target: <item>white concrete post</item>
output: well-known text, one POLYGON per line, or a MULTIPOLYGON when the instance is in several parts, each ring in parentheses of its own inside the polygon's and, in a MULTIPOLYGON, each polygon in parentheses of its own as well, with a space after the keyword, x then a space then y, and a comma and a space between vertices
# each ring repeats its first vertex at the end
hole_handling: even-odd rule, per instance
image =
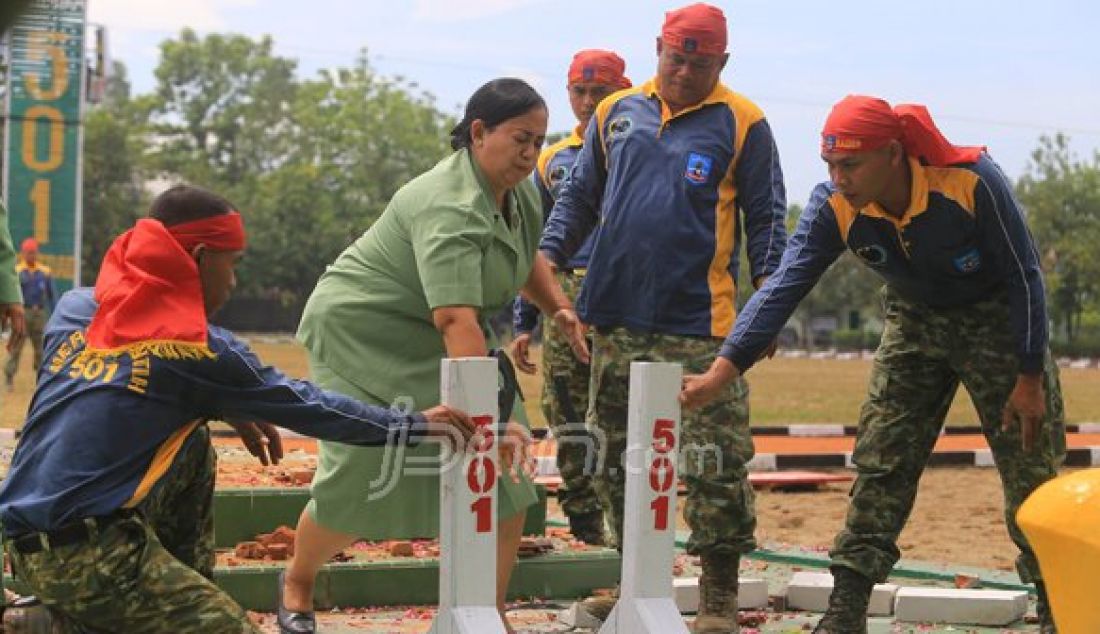
POLYGON ((496 606, 497 516, 497 477, 500 473, 499 444, 496 425, 499 414, 497 397, 498 361, 493 358, 461 358, 442 360, 441 393, 443 403, 468 413, 484 431, 473 438, 461 460, 443 461, 448 467, 441 473, 440 588, 439 609, 431 629, 431 634, 506 634, 506 629, 496 606))

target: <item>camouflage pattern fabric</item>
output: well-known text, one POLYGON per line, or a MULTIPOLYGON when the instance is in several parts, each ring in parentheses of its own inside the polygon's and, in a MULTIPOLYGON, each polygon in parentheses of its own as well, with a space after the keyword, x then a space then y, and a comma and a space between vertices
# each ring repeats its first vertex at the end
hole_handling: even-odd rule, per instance
POLYGON ((181 449, 172 467, 134 514, 103 525, 92 522, 92 540, 23 555, 6 544, 15 573, 55 615, 61 630, 71 632, 104 632, 259 633, 243 609, 211 581, 213 563, 212 518, 213 453, 206 425, 200 425, 181 449))
MULTIPOLYGON (((577 359, 567 339, 559 332, 552 319, 543 319, 544 331, 541 370, 544 381, 541 398, 542 411, 557 442, 557 466, 563 482, 557 493, 558 500, 565 514, 571 518, 603 512, 592 481, 598 449, 595 444, 595 438, 587 429, 585 418, 588 407, 588 395, 591 367, 577 359)), ((556 277, 564 293, 574 302, 584 279, 581 275, 559 272, 556 277)))
POLYGON ((1057 369, 1048 352, 1043 378, 1048 410, 1033 452, 1024 452, 1019 425, 1002 432, 1002 412, 1016 381, 1018 363, 1009 320, 1009 302, 1002 296, 965 307, 940 309, 905 300, 889 290, 884 293, 885 327, 871 374, 868 397, 862 409, 853 461, 858 469, 844 531, 837 536, 831 556, 835 565, 848 567, 879 583, 884 580, 900 556, 896 541, 912 509, 920 476, 930 456, 960 382, 969 391, 1003 483, 1006 521, 1010 535, 1021 551, 1016 567, 1025 582, 1041 579, 1037 561, 1015 521, 1016 510, 1031 491, 1054 476, 1065 454, 1064 412, 1057 369))
MULTIPOLYGON (((749 428, 748 385, 742 378, 729 386, 725 395, 707 406, 683 415, 681 431, 680 475, 688 490, 683 513, 692 532, 687 547, 688 552, 695 555, 748 553, 756 547, 754 497, 745 466, 755 453, 749 428)), ((597 471, 596 486, 617 542, 621 545, 625 491, 625 476, 622 459, 626 446, 630 362, 641 361, 681 363, 685 373, 701 373, 710 366, 721 343, 721 339, 653 333, 641 333, 622 328, 597 329, 594 338, 588 422, 600 435, 602 468, 597 471)))
POLYGON ((207 425, 199 425, 180 449, 171 469, 153 488, 148 495, 138 506, 143 516, 155 532, 160 542, 174 557, 212 581, 215 561, 213 502, 216 473, 216 452, 211 442, 207 425))

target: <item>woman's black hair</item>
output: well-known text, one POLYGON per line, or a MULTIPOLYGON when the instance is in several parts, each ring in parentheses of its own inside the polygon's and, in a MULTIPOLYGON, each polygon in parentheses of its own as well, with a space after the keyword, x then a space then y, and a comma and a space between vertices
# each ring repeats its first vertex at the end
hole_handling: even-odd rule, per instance
POLYGON ((471 125, 474 120, 481 120, 489 130, 505 121, 525 114, 537 108, 546 108, 545 100, 526 82, 517 78, 497 78, 483 85, 471 96, 466 105, 463 119, 454 128, 451 133, 451 147, 456 150, 469 147, 472 142, 471 125))
POLYGON ((166 226, 170 226, 229 213, 235 210, 234 206, 223 197, 201 188, 187 185, 177 185, 163 192, 155 198, 150 208, 149 217, 158 220, 166 226))

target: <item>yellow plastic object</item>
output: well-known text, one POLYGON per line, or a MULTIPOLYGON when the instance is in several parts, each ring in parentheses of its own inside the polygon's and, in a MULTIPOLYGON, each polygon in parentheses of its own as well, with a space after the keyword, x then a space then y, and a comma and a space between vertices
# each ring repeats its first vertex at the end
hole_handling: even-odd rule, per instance
POLYGON ((1017 520, 1037 555, 1059 634, 1100 634, 1100 610, 1096 609, 1097 589, 1100 584, 1100 469, 1088 469, 1062 476, 1048 482, 1034 491, 1018 510, 1017 520))

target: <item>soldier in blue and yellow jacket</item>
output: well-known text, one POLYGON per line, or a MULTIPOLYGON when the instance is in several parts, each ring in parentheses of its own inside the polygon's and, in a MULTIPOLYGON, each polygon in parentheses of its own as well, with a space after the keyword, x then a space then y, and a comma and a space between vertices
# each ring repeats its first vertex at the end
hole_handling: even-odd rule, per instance
POLYGON ((369 405, 285 376, 261 363, 245 344, 224 329, 209 325, 206 318, 226 301, 235 283, 233 269, 244 248, 244 232, 240 217, 224 199, 195 188, 176 187, 157 197, 151 215, 115 241, 105 258, 94 292, 79 288, 64 295, 46 329, 46 360, 9 473, 0 488, 0 519, 13 571, 60 620, 95 631, 258 632, 243 610, 213 584, 213 516, 214 457, 206 420, 229 420, 246 438, 246 445, 264 461, 282 455, 275 424, 323 439, 366 445, 421 440, 428 432, 429 422, 452 422, 469 432, 466 416, 442 407, 411 415, 369 405), (255 446, 264 435, 269 447, 255 446))
POLYGON ((1015 520, 1015 511, 1031 491, 1054 476, 1065 449, 1063 410, 1057 371, 1049 356, 1045 293, 1036 249, 1010 183, 982 147, 955 147, 942 137, 923 106, 890 106, 880 99, 851 95, 834 106, 823 131, 822 156, 829 166, 831 181, 816 188, 776 272, 748 303, 708 373, 686 379, 681 399, 687 407, 705 403, 726 383, 749 369, 823 273, 847 248, 884 279, 885 326, 872 371, 868 398, 863 407, 853 461, 859 469, 845 528, 838 536, 831 554, 835 583, 829 609, 815 631, 820 634, 866 632, 865 617, 872 584, 884 580, 900 556, 896 541, 912 508, 920 477, 960 383, 967 387, 1003 481, 1009 533, 1021 551, 1016 565, 1023 580, 1037 583, 1042 632, 1054 630, 1037 560, 1015 520))
MULTIPOLYGON (((27 339, 29 339, 32 347, 34 372, 37 372, 42 362, 43 342, 43 334, 47 318, 57 301, 52 272, 48 266, 38 260, 39 248, 37 241, 33 238, 26 238, 21 245, 20 260, 16 268, 23 299, 27 339)), ((10 349, 5 371, 6 386, 10 392, 13 387, 13 380, 17 370, 23 347, 23 342, 10 349)))
MULTIPOLYGON (((589 365, 577 359, 567 338, 559 332, 551 320, 547 320, 544 325, 541 367, 543 382, 542 409, 557 445, 556 463, 563 482, 557 493, 558 501, 567 517, 574 537, 589 544, 601 545, 605 543, 604 514, 592 482, 591 464, 595 453, 595 441, 583 422, 588 405, 589 365)), ((630 87, 630 81, 625 76, 625 62, 613 52, 588 48, 576 53, 569 68, 567 88, 571 107, 579 123, 570 135, 542 151, 533 177, 542 200, 544 213, 548 218, 583 144, 584 132, 598 104, 615 91, 630 87)), ((532 332, 538 324, 538 308, 519 296, 515 305, 513 325, 515 336, 511 350, 521 371, 532 373, 535 369, 527 355, 532 332)), ((575 302, 584 277, 592 242, 590 238, 555 274, 566 295, 575 302)))
MULTIPOLYGON (((540 247, 562 269, 591 234, 593 243, 577 308, 582 320, 594 328, 590 421, 601 432, 608 456, 621 456, 625 445, 630 361, 642 360, 681 362, 688 371, 703 371, 734 322, 738 254, 744 236, 751 266, 751 279, 758 285, 775 270, 786 242, 784 185, 775 143, 761 109, 718 81, 728 59, 725 15, 713 6, 697 4, 668 13, 658 43, 658 75, 643 85, 616 93, 600 103, 585 136, 584 146, 553 210, 540 247)), ((688 488, 685 516, 693 532, 687 549, 702 558, 703 602, 696 632, 729 632, 736 624, 737 560, 755 547, 753 497, 745 465, 754 454, 748 424, 747 385, 742 382, 728 388, 719 403, 683 419, 683 443, 700 449, 701 458, 682 473, 688 488)), ((622 535, 625 473, 617 464, 597 474, 597 486, 617 537, 622 535)))

